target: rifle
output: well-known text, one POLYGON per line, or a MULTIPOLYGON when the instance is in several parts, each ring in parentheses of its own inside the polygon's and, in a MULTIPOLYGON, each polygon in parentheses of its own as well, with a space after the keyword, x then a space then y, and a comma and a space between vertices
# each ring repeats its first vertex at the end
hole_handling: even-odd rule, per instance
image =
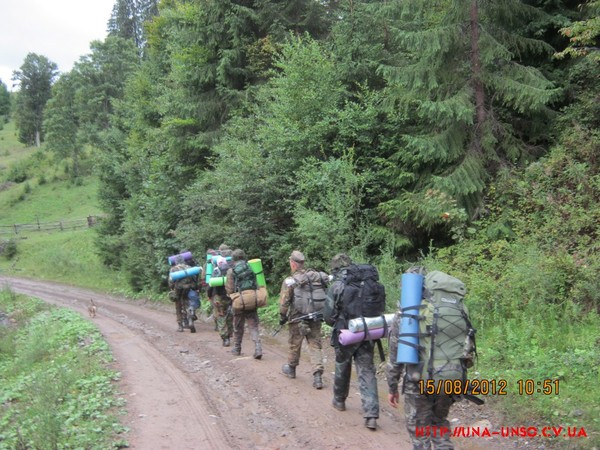
MULTIPOLYGON (((297 323, 301 321, 308 320, 312 320, 316 321, 319 320, 323 320, 323 313, 321 312, 312 312, 299 317, 295 318, 288 322, 286 323, 297 323)), ((284 324, 279 326, 271 335, 272 336, 276 336, 281 330, 285 324, 284 322, 284 324)))

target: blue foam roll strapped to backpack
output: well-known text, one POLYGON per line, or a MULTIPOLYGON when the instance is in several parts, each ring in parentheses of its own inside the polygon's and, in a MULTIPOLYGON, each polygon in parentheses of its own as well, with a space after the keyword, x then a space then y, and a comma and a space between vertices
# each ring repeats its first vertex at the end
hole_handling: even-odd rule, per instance
POLYGON ((173 281, 175 281, 184 278, 194 276, 199 274, 202 270, 200 267, 191 267, 188 269, 182 270, 170 273, 169 277, 173 281))
POLYGON ((168 262, 170 265, 174 265, 177 263, 177 259, 181 258, 183 261, 187 261, 192 259, 192 253, 189 251, 180 254, 174 255, 168 257, 168 262))
POLYGON ((424 278, 422 274, 408 273, 403 273, 401 279, 401 300, 400 309, 402 314, 399 333, 397 359, 396 363, 406 363, 415 364, 419 362, 419 354, 418 350, 419 340, 419 321, 418 317, 423 293, 423 284, 424 278))

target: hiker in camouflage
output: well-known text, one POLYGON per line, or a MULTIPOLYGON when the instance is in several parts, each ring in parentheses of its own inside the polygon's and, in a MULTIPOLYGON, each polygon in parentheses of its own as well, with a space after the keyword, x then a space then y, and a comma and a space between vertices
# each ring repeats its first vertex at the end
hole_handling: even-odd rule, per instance
POLYGON ((288 363, 282 366, 282 372, 290 378, 296 378, 296 367, 300 364, 301 349, 305 338, 308 345, 312 366, 313 380, 313 387, 317 389, 323 389, 322 375, 324 370, 323 362, 321 332, 322 324, 322 319, 312 320, 302 320, 298 318, 322 309, 325 298, 325 289, 327 285, 328 277, 326 273, 305 269, 305 257, 300 251, 294 250, 291 254, 289 261, 292 276, 284 280, 281 287, 279 304, 280 318, 279 324, 284 325, 289 319, 289 348, 288 363), (317 306, 312 306, 317 303, 321 304, 317 306))
MULTIPOLYGON (((262 349, 259 328, 259 317, 256 309, 253 310, 237 311, 233 311, 233 333, 234 341, 231 353, 236 356, 240 356, 245 325, 247 324, 252 339, 255 345, 255 350, 253 355, 254 359, 262 359, 262 349)), ((240 249, 235 249, 232 254, 232 267, 227 271, 225 288, 228 295, 230 295, 237 291, 236 284, 237 282, 235 272, 236 267, 246 264, 247 265, 245 252, 240 249)), ((254 283, 257 277, 254 274, 254 283)))
POLYGON ((379 415, 379 403, 376 374, 374 362, 374 341, 367 340, 354 344, 344 346, 339 343, 339 334, 341 329, 347 328, 347 320, 344 315, 344 311, 340 310, 342 302, 344 269, 353 264, 349 255, 342 253, 333 257, 331 264, 333 280, 329 288, 329 294, 334 298, 334 314, 335 320, 330 344, 335 347, 335 358, 336 356, 332 406, 336 409, 344 412, 346 408, 345 401, 349 394, 353 359, 354 361, 359 381, 362 411, 366 427, 374 431, 377 427, 377 419, 379 415))
MULTIPOLYGON (((444 428, 450 430, 450 425, 447 419, 451 405, 455 402, 450 395, 440 394, 428 395, 421 393, 418 382, 405 379, 402 391, 404 395, 404 405, 406 420, 406 426, 413 445, 413 450, 453 450, 454 446, 450 440, 450 433, 439 433, 444 428), (424 430, 424 427, 436 427, 431 429, 438 432, 416 434, 418 429, 424 430)), ((389 357, 386 366, 386 377, 388 384, 388 402, 393 408, 397 408, 399 403, 399 381, 405 370, 405 364, 395 363, 398 350, 398 339, 401 317, 397 311, 391 326, 389 341, 389 357)), ((425 275, 425 269, 420 267, 413 267, 406 272, 425 275)))
MULTIPOLYGON (((213 308, 213 314, 215 322, 215 329, 219 334, 222 340, 222 344, 225 348, 230 346, 230 340, 233 335, 233 315, 231 311, 231 299, 227 293, 224 286, 216 286, 214 287, 208 286, 207 290, 207 294, 211 300, 213 308)), ((218 267, 213 267, 213 276, 225 276, 229 267, 227 259, 233 255, 230 247, 225 244, 221 244, 218 249, 218 256, 212 261, 219 261, 218 267)))

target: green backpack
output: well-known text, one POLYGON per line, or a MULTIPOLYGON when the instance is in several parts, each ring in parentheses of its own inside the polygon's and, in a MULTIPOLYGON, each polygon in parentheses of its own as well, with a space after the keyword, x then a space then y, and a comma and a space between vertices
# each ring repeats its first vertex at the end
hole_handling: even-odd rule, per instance
POLYGON ((466 285, 460 280, 440 271, 434 271, 426 274, 424 282, 423 298, 419 315, 419 364, 406 364, 406 378, 411 381, 426 380, 433 380, 437 382, 444 380, 460 380, 465 381, 467 368, 472 367, 476 352, 474 335, 476 331, 471 324, 467 308, 463 301, 466 291, 466 285))
POLYGON ((256 275, 245 261, 241 261, 238 263, 236 263, 233 269, 234 283, 235 292, 239 292, 247 290, 257 290, 258 286, 257 287, 256 275))

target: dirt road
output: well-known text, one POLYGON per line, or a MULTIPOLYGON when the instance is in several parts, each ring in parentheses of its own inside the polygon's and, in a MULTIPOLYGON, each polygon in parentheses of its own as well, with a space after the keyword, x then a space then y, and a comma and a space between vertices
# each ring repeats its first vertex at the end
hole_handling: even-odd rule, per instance
MULTIPOLYGON (((408 450, 412 448, 405 427, 402 410, 395 410, 386 404, 387 388, 382 374, 379 385, 381 415, 377 432, 364 428, 360 410, 360 400, 355 373, 345 413, 331 407, 333 359, 331 349, 326 341, 326 358, 325 389, 315 390, 312 386, 312 377, 307 360, 303 360, 297 371, 297 379, 291 380, 281 374, 281 366, 286 360, 286 329, 275 338, 263 331, 263 359, 252 359, 253 343, 246 335, 241 356, 235 357, 224 347, 212 324, 201 320, 197 324, 197 333, 177 333, 174 311, 171 305, 155 305, 145 302, 134 302, 121 298, 55 283, 0 277, 0 286, 9 285, 14 291, 37 297, 47 302, 74 309, 86 317, 90 297, 99 307, 94 321, 110 346, 116 361, 116 369, 121 372, 120 390, 127 401, 128 415, 123 421, 131 430, 127 438, 132 449, 144 450, 231 449, 385 449, 408 450)), ((478 409, 464 407, 461 402, 451 413, 452 424, 470 425, 494 416, 485 406, 478 409)), ((457 448, 495 450, 509 448, 507 440, 463 438, 456 440, 457 448)), ((512 441, 510 448, 520 448, 512 441)))

